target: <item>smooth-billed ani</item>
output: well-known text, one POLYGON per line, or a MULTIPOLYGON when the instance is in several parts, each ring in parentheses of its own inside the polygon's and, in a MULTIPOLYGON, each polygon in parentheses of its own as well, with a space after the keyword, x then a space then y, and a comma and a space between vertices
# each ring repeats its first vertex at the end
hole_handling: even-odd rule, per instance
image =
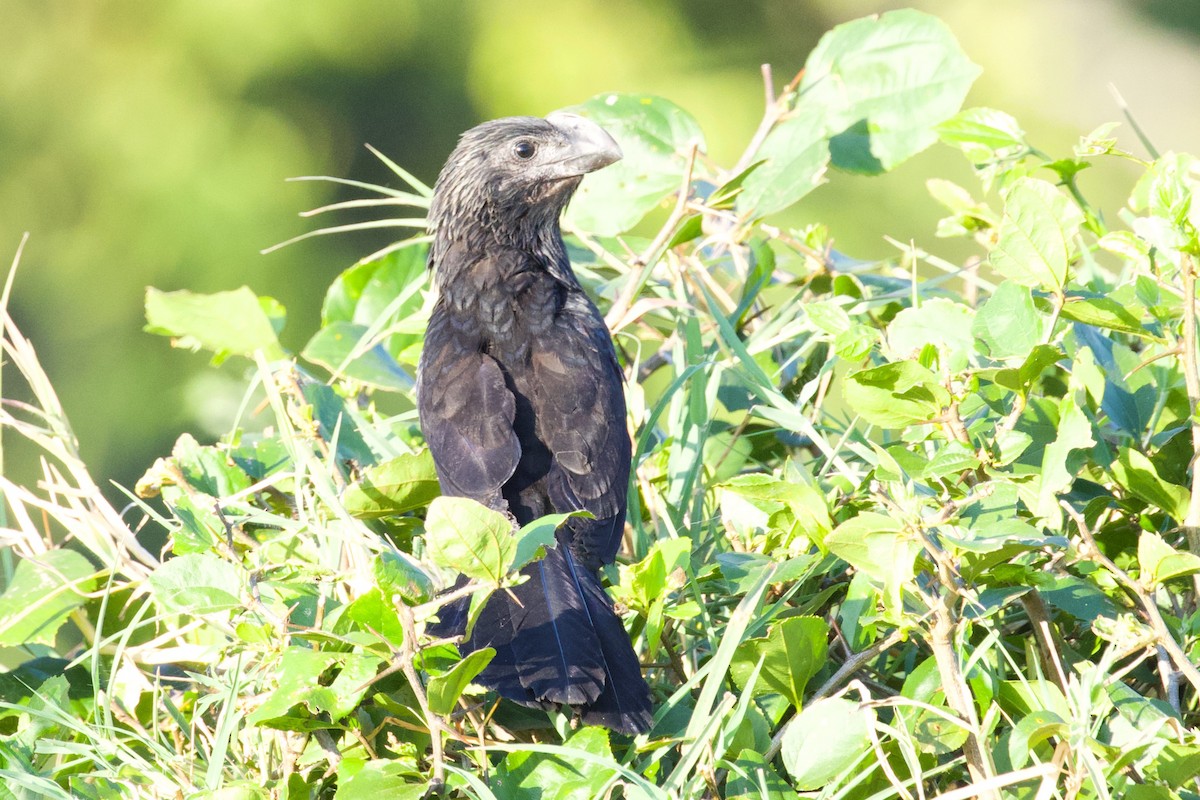
MULTIPOLYGON (((604 130, 584 117, 558 112, 545 118, 518 117, 493 120, 467 131, 439 175, 428 219, 434 236, 429 258, 439 295, 429 323, 419 370, 418 409, 444 494, 472 498, 523 523, 549 513, 587 510, 595 519, 572 518, 557 530, 557 546, 523 570, 528 581, 490 597, 464 647, 468 651, 491 646, 497 654, 476 681, 521 704, 537 707, 571 706, 588 722, 631 734, 650 728, 650 696, 629 638, 598 578, 598 569, 615 558, 624 526, 631 455, 620 367, 605 322, 573 274, 560 231, 559 217, 584 175, 619 160, 620 148, 604 130)), ((466 603, 445 607, 434 633, 453 636, 465 631, 466 603)))

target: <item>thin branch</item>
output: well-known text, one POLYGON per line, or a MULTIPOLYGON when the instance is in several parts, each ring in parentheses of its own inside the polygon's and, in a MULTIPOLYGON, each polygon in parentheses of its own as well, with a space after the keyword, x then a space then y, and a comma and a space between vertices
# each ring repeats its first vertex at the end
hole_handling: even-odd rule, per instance
POLYGON ((1192 459, 1191 494, 1186 516, 1183 522, 1190 550, 1194 553, 1200 553, 1200 415, 1200 354, 1197 349, 1196 262, 1192 256, 1184 255, 1182 266, 1184 284, 1182 353, 1193 447, 1192 459))
POLYGON ((431 737, 432 757, 432 778, 428 792, 435 795, 440 792, 445 783, 445 768, 442 738, 444 728, 441 718, 430 709, 424 687, 415 669, 413 659, 416 653, 416 631, 412 609, 401 602, 397 610, 403 633, 403 641, 399 658, 400 666, 410 684, 426 722, 431 737))
POLYGON ((1119 567, 1100 550, 1086 521, 1065 499, 1060 504, 1076 524, 1086 547, 1080 554, 1095 561, 1109 571, 1121 586, 1135 598, 1142 607, 1159 644, 1165 649, 1176 669, 1186 677, 1196 692, 1200 695, 1200 672, 1171 634, 1153 597, 1144 586, 1119 567))
MULTIPOLYGON (((905 632, 895 629, 890 635, 862 651, 851 655, 833 675, 808 699, 809 703, 829 697, 836 691, 856 672, 872 660, 907 638, 905 632)), ((787 730, 798 717, 793 717, 777 731, 764 755, 764 760, 769 763, 779 752, 787 730)))

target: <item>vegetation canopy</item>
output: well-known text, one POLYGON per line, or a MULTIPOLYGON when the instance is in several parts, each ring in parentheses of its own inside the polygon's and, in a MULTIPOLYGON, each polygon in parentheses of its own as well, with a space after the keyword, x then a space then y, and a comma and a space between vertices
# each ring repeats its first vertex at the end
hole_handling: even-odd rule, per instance
MULTIPOLYGON (((654 725, 633 738, 499 701, 472 683, 491 657, 427 635, 440 606, 465 596, 474 614, 552 546, 562 514, 523 525, 468 499, 443 497, 415 417, 413 380, 430 303, 424 222, 431 190, 381 153, 404 189, 355 183, 369 196, 336 206, 397 211, 367 226, 405 228, 411 235, 347 268, 327 291, 320 327, 298 355, 279 344, 285 309, 245 287, 217 294, 147 291, 147 330, 246 371, 244 403, 222 440, 205 444, 186 434, 147 472, 121 513, 97 489, 30 343, 4 313, 3 352, 37 402, 0 404, 0 426, 42 449, 43 480, 31 487, 0 478, 4 498, 0 645, 19 667, 0 675, 0 797, 422 798, 432 786, 445 796, 506 799, 629 798, 1133 798, 1200 798, 1200 469, 1200 373, 1196 326, 1200 167, 1189 154, 1133 155, 1105 124, 1064 153, 1043 153, 1006 112, 961 106, 978 71, 937 18, 899 10, 832 29, 782 90, 765 69, 766 113, 736 164, 712 163, 699 126, 685 110, 660 97, 606 93, 573 109, 612 133, 626 158, 584 181, 563 222, 575 271, 606 314, 624 369, 634 451, 623 557, 605 573, 654 695, 654 725), (786 229, 771 219, 840 173, 883 175, 930 146, 960 150, 979 180, 968 188, 934 176, 927 187, 948 212, 925 242, 895 242, 895 257, 863 263, 838 252, 826 226, 786 229), (1096 208, 1078 180, 1094 163, 1127 159, 1143 170, 1124 208, 1096 208), (964 238, 976 254, 955 263, 936 255, 941 237, 964 238)), ((364 228, 357 222, 314 230, 311 235, 364 228)), ((864 207, 861 225, 888 228, 864 207)))

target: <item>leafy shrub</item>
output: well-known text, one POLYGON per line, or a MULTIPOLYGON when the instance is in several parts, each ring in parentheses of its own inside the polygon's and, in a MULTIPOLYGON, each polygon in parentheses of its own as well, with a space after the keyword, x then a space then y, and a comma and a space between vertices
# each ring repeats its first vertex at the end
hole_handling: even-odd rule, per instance
MULTIPOLYGON (((626 160, 587 179, 565 222, 576 270, 604 307, 625 362, 635 451, 627 557, 608 574, 656 695, 656 726, 635 741, 500 702, 470 685, 488 658, 423 635, 455 572, 474 579, 462 591, 482 600, 551 542, 558 516, 513 531, 505 518, 463 499, 442 498, 416 423, 411 382, 430 298, 420 233, 350 267, 329 289, 320 326, 297 360, 278 343, 284 309, 246 289, 214 295, 148 292, 148 329, 248 368, 246 399, 226 438, 207 446, 186 435, 147 473, 127 514, 108 506, 80 461, 67 422, 29 344, 6 316, 4 350, 37 397, 36 407, 5 403, 0 422, 45 450, 45 480, 36 488, 2 482, 7 501, 0 645, 21 649, 27 662, 0 677, 0 796, 419 797, 438 780, 452 796, 515 798, 674 797, 776 798, 1073 797, 1198 797, 1197 549, 1200 374, 1196 339, 1197 163, 1169 152, 1144 163, 1120 148, 1105 125, 1058 159, 1039 151, 1005 112, 960 107, 977 71, 937 19, 906 10, 840 26, 822 40, 799 75, 769 101, 762 124, 736 165, 710 162, 697 123, 663 98, 604 94, 579 107, 619 137, 626 160), (767 221, 841 170, 875 176, 937 143, 961 150, 980 180, 974 190, 933 178, 928 189, 948 210, 935 235, 973 240, 978 254, 958 265, 911 244, 884 262, 860 263, 837 252, 823 225, 790 231, 767 221), (1095 162, 1120 157, 1145 167, 1126 208, 1106 214, 1083 196, 1076 177, 1095 162), (142 545, 142 527, 169 534, 163 558, 142 545)), ((345 205, 402 206, 415 215, 373 223, 420 230, 430 190, 392 163, 406 190, 364 186, 378 197, 345 205)))

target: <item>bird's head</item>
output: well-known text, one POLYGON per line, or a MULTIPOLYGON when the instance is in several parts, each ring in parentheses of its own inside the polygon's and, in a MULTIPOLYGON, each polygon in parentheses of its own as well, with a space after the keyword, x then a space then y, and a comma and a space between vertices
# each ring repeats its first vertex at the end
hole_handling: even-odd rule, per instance
POLYGON ((430 226, 440 237, 460 235, 452 229, 459 226, 493 230, 499 234, 536 235, 545 225, 557 226, 559 216, 584 175, 613 163, 623 156, 615 140, 598 124, 575 114, 556 112, 544 118, 512 117, 488 121, 465 132, 440 173, 435 189, 429 216, 430 226))

